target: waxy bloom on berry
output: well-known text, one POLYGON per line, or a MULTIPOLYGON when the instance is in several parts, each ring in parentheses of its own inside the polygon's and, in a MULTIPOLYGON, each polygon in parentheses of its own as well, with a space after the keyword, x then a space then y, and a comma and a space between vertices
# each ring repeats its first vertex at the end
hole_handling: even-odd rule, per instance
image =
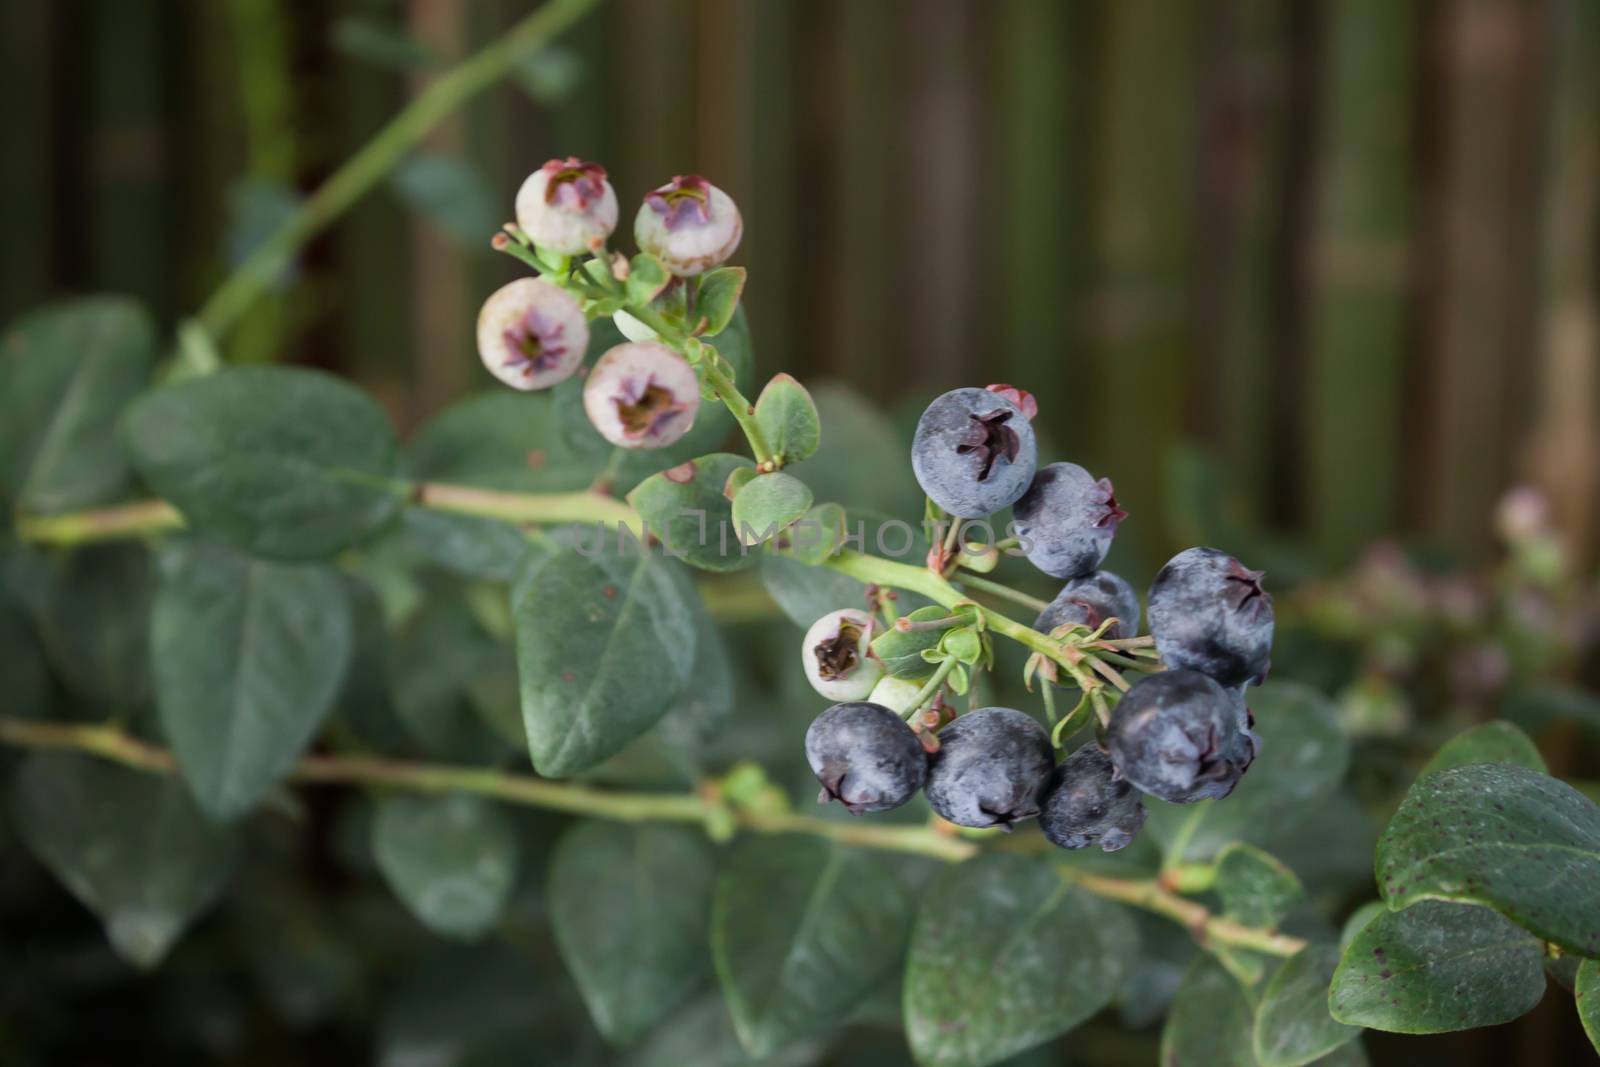
POLYGON ((700 402, 699 383, 694 371, 684 359, 666 345, 656 342, 629 342, 611 348, 595 363, 586 382, 583 396, 586 413, 597 430, 611 443, 629 449, 651 449, 664 447, 677 441, 691 428, 700 402))
POLYGON ((602 166, 569 157, 550 160, 526 179, 516 196, 515 209, 518 225, 541 249, 561 255, 578 255, 600 247, 616 227, 619 213, 617 198, 602 166))
POLYGON ((725 193, 698 175, 677 176, 669 183, 647 194, 635 220, 635 238, 641 249, 659 258, 671 273, 680 277, 692 277, 717 266, 727 260, 738 246, 742 233, 742 220, 735 202, 725 193))
POLYGON ((482 362, 500 381, 520 390, 546 389, 570 377, 580 365, 588 344, 589 332, 586 318, 576 298, 544 280, 525 277, 500 288, 485 301, 478 318, 477 343, 482 362))

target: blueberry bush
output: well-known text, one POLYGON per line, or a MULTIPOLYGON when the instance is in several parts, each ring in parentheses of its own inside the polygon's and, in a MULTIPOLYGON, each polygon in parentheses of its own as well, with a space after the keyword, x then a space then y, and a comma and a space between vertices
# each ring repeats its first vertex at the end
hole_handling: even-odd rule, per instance
MULTIPOLYGON (((739 207, 703 176, 679 176, 643 196, 633 217, 634 255, 613 248, 621 204, 601 165, 556 159, 529 176, 495 245, 528 271, 483 300, 477 343, 492 388, 442 412, 402 443, 381 406, 348 383, 307 367, 222 366, 195 331, 170 355, 143 310, 114 296, 72 300, 30 313, 6 329, 0 361, 0 491, 11 510, 0 612, 10 865, 24 848, 101 922, 109 946, 135 968, 160 968, 189 935, 240 949, 290 1020, 326 1019, 377 987, 389 998, 377 1034, 387 1063, 590 1063, 891 1062, 899 1045, 925 1067, 1047 1062, 1064 1034, 1097 1027, 1158 1028, 1164 1064, 1360 1064, 1364 1029, 1418 1035, 1500 1024, 1532 1009, 1554 976, 1600 1040, 1600 806, 1554 776, 1517 724, 1488 720, 1428 752, 1380 829, 1357 796, 1350 737, 1376 722, 1271 669, 1278 638, 1273 597, 1233 544, 1184 550, 1154 575, 1148 591, 1103 567, 1126 512, 1108 479, 1046 456, 1050 413, 1017 385, 969 386, 939 395, 905 433, 852 397, 777 374, 754 391, 753 332, 742 308, 739 207), (283 873, 298 833, 315 832, 339 893, 297 886, 283 873), (1050 578, 1051 600, 999 581, 1010 572, 1050 578), (402 947, 416 925, 453 949, 402 947), (415 980, 387 989, 379 976, 408 968, 415 980), (779 628, 755 617, 770 602, 787 618, 779 628)), ((1337 596, 1298 611, 1302 632, 1339 628, 1337 596)), ((1363 610, 1363 640, 1391 624, 1363 610)))

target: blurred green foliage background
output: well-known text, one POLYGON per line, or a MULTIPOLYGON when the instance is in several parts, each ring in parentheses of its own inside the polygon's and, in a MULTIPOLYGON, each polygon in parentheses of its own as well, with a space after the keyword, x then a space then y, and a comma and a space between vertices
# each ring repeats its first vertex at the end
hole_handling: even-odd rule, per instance
MULTIPOLYGON (((317 240, 226 341, 230 359, 322 365, 377 393, 405 430, 488 383, 472 346, 478 302, 519 268, 487 247, 523 176, 549 156, 575 154, 605 163, 625 205, 675 173, 703 172, 742 204, 757 376, 785 370, 815 385, 830 436, 806 472, 820 498, 907 517, 919 507, 898 450, 926 398, 954 385, 1010 381, 1038 395, 1049 452, 1110 476, 1131 513, 1112 562, 1141 588, 1175 546, 1214 539, 1272 571, 1286 607, 1280 672, 1338 695, 1357 745, 1356 791, 1379 795, 1462 722, 1519 709, 1558 772, 1592 778, 1600 712, 1575 685, 1540 697, 1531 682, 1593 683, 1593 569, 1600 546, 1600 330, 1596 330, 1596 197, 1600 190, 1600 6, 1578 0, 614 0, 444 125, 376 192, 317 240), (1495 506, 1513 486, 1532 487, 1520 510, 1495 506)), ((0 80, 8 107, 0 159, 0 318, 59 295, 107 291, 136 295, 174 328, 257 243, 432 76, 527 13, 520 0, 10 0, 0 5, 0 80)), ((267 822, 223 916, 155 978, 131 978, 64 894, 41 910, 4 911, 6 941, 41 927, 52 936, 5 989, 30 1047, 101 1051, 70 1034, 77 1016, 160 1062, 594 1062, 569 1025, 581 1013, 533 922, 542 889, 530 874, 502 934, 525 951, 438 948, 352 872, 368 867, 359 812, 317 801, 293 824, 267 822), (243 944, 247 979, 218 982, 243 944)), ((1421 1042, 1371 1035, 1374 1062, 1560 1063, 1583 1047, 1564 1001, 1506 1028, 1421 1042)), ((764 607, 727 588, 719 611, 738 661, 740 702, 798 723, 813 708, 775 661, 793 644, 793 627, 749 622, 764 607)), ((1147 1062, 1150 1037, 1099 1024, 1073 1038, 1083 1062, 1147 1062)), ((772 729, 745 715, 718 740, 727 755, 783 759, 772 729)), ((870 1030, 828 1062, 882 1063, 898 1046, 870 1030)), ((712 1045, 686 1037, 626 1062, 699 1063, 712 1045)), ((44 876, 12 870, 0 900, 36 902, 44 876)), ((554 836, 554 820, 520 813, 530 842, 554 836)))

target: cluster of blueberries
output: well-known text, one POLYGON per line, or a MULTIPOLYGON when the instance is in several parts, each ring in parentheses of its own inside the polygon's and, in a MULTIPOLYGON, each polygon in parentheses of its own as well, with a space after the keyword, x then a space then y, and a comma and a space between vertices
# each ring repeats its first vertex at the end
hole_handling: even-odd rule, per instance
MULTIPOLYGON (((1148 624, 1163 667, 1130 686, 1097 737, 1057 764, 1050 736, 1036 719, 1016 709, 992 706, 963 713, 937 730, 937 745, 926 745, 904 718, 916 714, 915 685, 886 675, 869 649, 875 622, 866 611, 835 611, 807 633, 802 655, 814 687, 837 703, 813 721, 805 736, 806 757, 822 787, 819 802, 838 800, 853 814, 893 809, 923 790, 934 812, 958 826, 1008 829, 1018 821, 1036 816, 1049 841, 1074 850, 1097 842, 1108 853, 1128 846, 1146 819, 1141 793, 1182 804, 1229 795, 1254 759, 1259 745, 1244 692, 1268 673, 1274 625, 1272 602, 1257 573, 1215 548, 1190 548, 1163 566, 1148 593, 1148 624)), ((1036 469, 1032 397, 1008 386, 947 392, 928 407, 918 425, 911 455, 918 481, 933 503, 959 519, 983 518, 1011 505, 1020 547, 1034 565, 1067 583, 1033 625, 1043 633, 1076 623, 1114 640, 1138 635, 1139 597, 1125 579, 1099 568, 1124 517, 1109 483, 1068 462, 1036 469)))

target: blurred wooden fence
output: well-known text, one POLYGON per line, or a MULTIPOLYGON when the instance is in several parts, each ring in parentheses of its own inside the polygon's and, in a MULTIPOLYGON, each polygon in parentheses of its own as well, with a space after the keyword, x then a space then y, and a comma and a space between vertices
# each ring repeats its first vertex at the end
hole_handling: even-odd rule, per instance
MULTIPOLYGON (((575 94, 555 105, 503 87, 442 130, 428 148, 466 160, 483 175, 501 212, 522 175, 552 153, 603 159, 626 202, 675 172, 705 171, 745 206, 752 306, 764 369, 846 378, 885 401, 969 381, 1009 380, 1036 390, 1061 449, 1116 478, 1123 499, 1158 512, 1167 450, 1194 441, 1216 454, 1247 518, 1305 538, 1331 563, 1388 530, 1420 535, 1473 557, 1489 548, 1491 504, 1508 484, 1529 479, 1550 491, 1572 540, 1593 558, 1600 484, 1600 373, 1594 308, 1600 132, 1600 5, 1586 0, 615 0, 566 44, 585 72, 575 94)), ((168 321, 198 305, 254 214, 270 221, 273 200, 237 186, 309 188, 388 116, 427 69, 407 65, 468 50, 530 6, 509 0, 62 0, 0 7, 0 70, 8 112, 0 161, 0 306, 7 314, 56 293, 111 288, 145 296, 168 321), (387 24, 414 38, 372 39, 387 24)), ((258 310, 233 346, 238 358, 295 358, 341 368, 383 391, 405 421, 480 383, 469 344, 476 301, 511 268, 380 192, 318 244, 281 296, 258 310)))

